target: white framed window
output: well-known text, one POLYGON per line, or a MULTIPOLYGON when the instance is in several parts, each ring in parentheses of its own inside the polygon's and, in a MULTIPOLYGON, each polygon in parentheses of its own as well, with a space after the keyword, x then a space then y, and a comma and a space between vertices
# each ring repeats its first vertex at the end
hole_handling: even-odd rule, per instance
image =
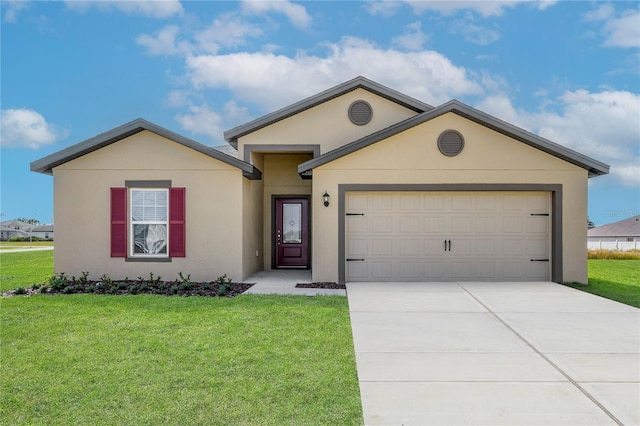
POLYGON ((130 188, 130 221, 129 238, 130 244, 129 251, 131 257, 168 257, 169 236, 168 231, 169 203, 169 190, 165 188, 130 188))

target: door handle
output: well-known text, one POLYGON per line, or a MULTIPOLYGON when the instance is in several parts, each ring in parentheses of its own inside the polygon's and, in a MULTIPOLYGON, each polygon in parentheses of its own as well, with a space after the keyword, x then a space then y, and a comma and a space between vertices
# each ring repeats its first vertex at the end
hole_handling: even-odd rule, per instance
POLYGON ((448 251, 451 251, 451 240, 448 240, 448 251))
POLYGON ((446 253, 447 249, 447 241, 445 238, 444 243, 444 250, 446 253))

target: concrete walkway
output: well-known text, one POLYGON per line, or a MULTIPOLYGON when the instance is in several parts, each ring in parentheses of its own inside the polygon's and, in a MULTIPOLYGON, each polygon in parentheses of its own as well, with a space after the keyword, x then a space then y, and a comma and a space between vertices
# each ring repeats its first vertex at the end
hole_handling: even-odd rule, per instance
POLYGON ((289 269, 279 269, 277 270, 265 270, 257 273, 243 281, 247 283, 256 283, 244 294, 272 294, 295 295, 313 296, 318 295, 337 295, 346 296, 346 292, 344 289, 340 290, 336 289, 315 289, 295 288, 296 284, 301 283, 311 283, 311 270, 289 269))
POLYGON ((23 247, 17 246, 14 248, 0 249, 0 255, 6 253, 24 252, 35 251, 41 251, 54 250, 54 246, 35 246, 29 247, 21 246, 23 247))
POLYGON ((640 310, 635 308, 553 283, 348 283, 347 288, 365 425, 483 424, 488 425, 577 425, 640 424, 640 310))

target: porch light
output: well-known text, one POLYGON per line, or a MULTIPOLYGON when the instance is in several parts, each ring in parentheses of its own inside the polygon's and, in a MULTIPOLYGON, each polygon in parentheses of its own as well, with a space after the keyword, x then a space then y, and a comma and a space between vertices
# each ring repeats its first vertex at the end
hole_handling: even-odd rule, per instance
POLYGON ((325 193, 323 195, 324 206, 327 207, 329 206, 329 195, 326 190, 325 193))

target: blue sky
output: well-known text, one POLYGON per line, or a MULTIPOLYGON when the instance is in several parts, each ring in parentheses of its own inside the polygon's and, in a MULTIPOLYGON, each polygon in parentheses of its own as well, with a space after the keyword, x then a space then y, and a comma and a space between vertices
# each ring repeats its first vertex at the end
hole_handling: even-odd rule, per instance
POLYGON ((611 165, 611 174, 589 181, 589 217, 599 225, 640 213, 640 2, 516 1, 390 2, 324 2, 94 1, 39 2, 1 0, 1 206, 2 220, 31 216, 47 224, 53 220, 53 177, 28 171, 30 162, 140 117, 213 147, 224 144, 223 131, 357 76, 362 75, 435 106, 453 98, 611 165))

